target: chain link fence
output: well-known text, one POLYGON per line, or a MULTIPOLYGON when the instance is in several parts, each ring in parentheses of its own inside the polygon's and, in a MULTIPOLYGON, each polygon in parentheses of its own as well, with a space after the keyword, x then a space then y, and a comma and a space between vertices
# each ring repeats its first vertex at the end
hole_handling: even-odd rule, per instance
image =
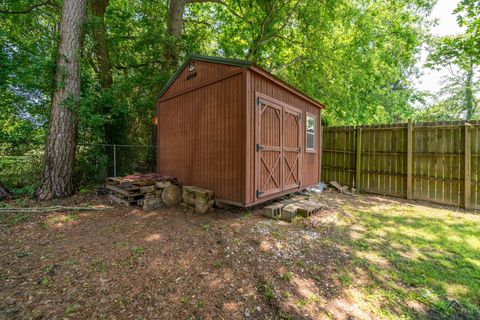
MULTIPOLYGON (((85 186, 103 183, 107 177, 128 175, 137 172, 143 173, 156 171, 156 146, 130 145, 90 144, 78 144, 76 153, 75 174, 75 182, 77 186, 85 186)), ((6 143, 0 143, 0 183, 8 189, 22 193, 31 193, 37 188, 41 177, 44 155, 44 144, 34 144, 36 143, 17 145, 6 143)))

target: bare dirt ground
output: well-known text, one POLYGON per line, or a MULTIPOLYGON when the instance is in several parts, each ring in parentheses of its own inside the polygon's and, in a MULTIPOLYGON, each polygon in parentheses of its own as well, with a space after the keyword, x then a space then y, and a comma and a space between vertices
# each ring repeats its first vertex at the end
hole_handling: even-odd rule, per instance
MULTIPOLYGON (((352 293, 345 294, 347 287, 341 276, 352 267, 350 250, 339 244, 349 228, 342 227, 342 204, 352 200, 351 196, 325 192, 316 200, 325 203, 325 208, 312 219, 293 223, 270 220, 260 216, 259 209, 248 211, 244 209, 217 210, 213 213, 200 215, 179 208, 164 208, 145 212, 138 208, 115 207, 102 212, 56 212, 45 214, 14 214, 3 216, 0 225, 0 319, 331 319, 365 319, 376 318, 365 309, 361 309, 351 301, 352 293)), ((106 198, 90 195, 80 195, 55 203, 62 205, 79 205, 107 203, 106 198)), ((33 200, 22 205, 38 205, 33 200)), ((362 201, 381 201, 363 197, 362 201)))

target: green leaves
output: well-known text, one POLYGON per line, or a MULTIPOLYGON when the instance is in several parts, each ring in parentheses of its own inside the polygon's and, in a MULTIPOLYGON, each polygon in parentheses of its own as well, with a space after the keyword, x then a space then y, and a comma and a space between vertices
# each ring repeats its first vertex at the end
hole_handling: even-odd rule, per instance
MULTIPOLYGON (((118 128, 118 142, 131 143, 147 143, 150 135, 151 119, 155 113, 156 96, 171 75, 172 70, 164 64, 165 50, 172 46, 172 40, 180 49, 180 56, 184 57, 188 52, 251 60, 325 104, 324 121, 330 124, 363 124, 404 120, 413 113, 412 102, 417 96, 408 79, 416 71, 414 67, 419 48, 426 38, 427 16, 435 0, 405 0, 399 1, 365 0, 229 0, 186 3, 182 39, 173 39, 166 34, 167 2, 162 0, 138 1, 110 1, 105 16, 108 48, 113 74, 113 86, 102 90, 95 69, 97 65, 92 34, 86 32, 82 57, 82 99, 79 111, 79 138, 100 143, 104 137, 104 127, 107 122, 118 128)), ((56 26, 58 22, 59 6, 49 5, 22 15, 6 15, 0 22, 1 55, 14 55, 1 59, 0 77, 0 121, 16 124, 8 125, 14 133, 19 123, 37 125, 39 133, 44 134, 52 89, 54 53, 57 43, 56 26), (28 115, 23 121, 18 115, 28 115), (12 89, 13 84, 22 90, 12 89)), ((464 7, 463 24, 475 20, 478 7, 474 1, 465 0, 461 2, 464 7)), ((96 19, 89 19, 89 30, 97 25, 96 19)), ((17 6, 28 5, 29 1, 23 1, 17 6)))
POLYGON ((480 62, 480 46, 479 23, 480 5, 478 1, 466 0, 462 0, 456 10, 458 21, 460 25, 466 28, 466 32, 460 35, 452 36, 440 37, 433 40, 430 47, 430 52, 426 66, 435 69, 447 68, 450 74, 443 81, 443 85, 441 89, 437 94, 437 98, 433 103, 418 114, 419 119, 438 120, 476 119, 480 117, 480 109, 479 105, 480 97, 478 93, 480 87, 480 83, 478 77, 478 65, 480 62))

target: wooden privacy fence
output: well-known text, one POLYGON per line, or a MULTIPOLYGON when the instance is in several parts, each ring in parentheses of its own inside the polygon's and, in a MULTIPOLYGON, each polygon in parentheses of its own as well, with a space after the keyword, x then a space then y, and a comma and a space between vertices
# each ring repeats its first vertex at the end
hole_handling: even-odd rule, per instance
POLYGON ((414 199, 468 208, 480 209, 480 121, 416 123, 409 122, 389 125, 329 127, 323 128, 322 180, 329 182, 335 180, 340 183, 364 192, 414 199))

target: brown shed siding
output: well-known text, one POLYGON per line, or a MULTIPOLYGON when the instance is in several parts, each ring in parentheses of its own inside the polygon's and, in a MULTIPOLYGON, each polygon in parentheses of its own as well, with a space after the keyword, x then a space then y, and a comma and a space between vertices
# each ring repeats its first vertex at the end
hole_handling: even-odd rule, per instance
POLYGON ((256 111, 255 94, 259 93, 270 97, 302 111, 301 132, 301 145, 302 149, 301 160, 301 186, 304 187, 316 184, 319 180, 319 157, 321 152, 320 147, 320 128, 321 126, 320 109, 316 106, 264 76, 254 71, 248 70, 246 83, 247 87, 246 138, 246 154, 247 158, 246 165, 246 206, 252 205, 274 197, 279 195, 272 195, 258 201, 256 197, 255 164, 255 141, 256 111), (315 153, 309 153, 305 152, 306 147, 305 122, 307 112, 317 116, 316 135, 316 149, 315 153))
POLYGON ((277 79, 258 67, 236 61, 229 65, 229 61, 219 59, 218 63, 194 58, 196 70, 195 77, 188 78, 188 63, 169 83, 160 96, 157 107, 157 171, 161 174, 175 176, 183 185, 194 185, 213 190, 216 197, 231 203, 247 207, 297 190, 297 186, 300 182, 300 188, 317 184, 320 174, 319 160, 321 153, 320 129, 320 104, 277 79), (316 137, 316 149, 314 153, 306 152, 306 113, 317 116, 316 137), (257 182, 263 178, 261 194, 257 197, 257 182), (262 137, 260 152, 256 151, 257 137, 262 137), (257 96, 262 98, 261 104, 265 107, 259 108, 256 103, 257 96), (259 167, 261 159, 263 167, 259 167), (281 165, 275 166, 280 161, 281 165))
MULTIPOLYGON (((183 185, 195 185, 214 190, 218 198, 225 199, 243 205, 244 201, 245 187, 244 156, 245 144, 243 132, 244 128, 243 121, 245 115, 244 100, 244 70, 237 68, 240 72, 233 75, 230 71, 236 68, 220 65, 227 78, 209 84, 195 90, 189 91, 177 96, 171 87, 160 101, 158 107, 158 126, 157 141, 158 145, 157 168, 158 173, 176 176, 183 185), (167 96, 175 96, 169 100, 167 96)), ((202 67, 205 62, 197 62, 197 70, 199 79, 203 78, 205 82, 211 80, 208 71, 202 67)), ((188 86, 180 82, 186 82, 186 78, 181 75, 174 83, 180 83, 173 87, 181 92, 188 86)), ((215 76, 220 77, 219 69, 214 68, 215 76)))

